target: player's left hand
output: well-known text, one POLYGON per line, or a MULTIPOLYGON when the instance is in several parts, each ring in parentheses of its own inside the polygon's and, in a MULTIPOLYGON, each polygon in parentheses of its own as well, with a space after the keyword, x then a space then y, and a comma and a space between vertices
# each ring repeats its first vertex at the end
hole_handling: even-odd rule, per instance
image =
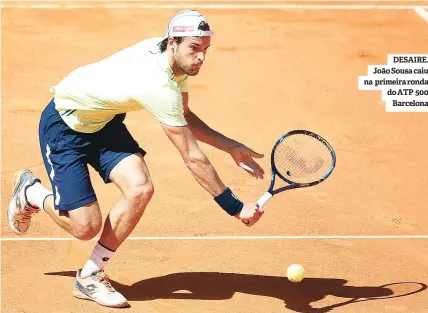
POLYGON ((246 203, 238 214, 235 215, 236 218, 241 220, 246 226, 250 227, 257 223, 259 219, 263 216, 264 212, 260 212, 258 209, 258 205, 255 203, 246 203))
POLYGON ((260 154, 240 143, 236 143, 231 149, 230 153, 236 164, 245 170, 251 175, 256 178, 264 179, 264 173, 265 173, 261 166, 256 162, 255 162, 253 158, 262 158, 265 156, 262 154, 260 154))

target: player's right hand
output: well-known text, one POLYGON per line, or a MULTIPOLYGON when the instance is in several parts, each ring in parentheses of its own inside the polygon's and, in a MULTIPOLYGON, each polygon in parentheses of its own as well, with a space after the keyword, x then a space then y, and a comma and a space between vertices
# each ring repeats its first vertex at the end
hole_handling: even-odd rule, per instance
POLYGON ((244 205, 241 211, 241 212, 235 215, 236 218, 241 220, 245 225, 249 227, 254 225, 262 216, 264 213, 259 211, 258 209, 258 205, 255 203, 248 203, 244 205))

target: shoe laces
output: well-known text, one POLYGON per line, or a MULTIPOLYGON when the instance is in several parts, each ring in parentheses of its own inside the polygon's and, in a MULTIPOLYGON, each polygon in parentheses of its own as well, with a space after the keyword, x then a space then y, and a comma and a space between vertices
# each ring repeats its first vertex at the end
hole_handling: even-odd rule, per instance
POLYGON ((115 290, 112 286, 108 280, 109 278, 107 274, 103 271, 99 271, 101 272, 96 273, 96 279, 101 283, 111 292, 115 292, 115 290))
POLYGON ((31 218, 34 212, 32 211, 34 210, 29 209, 25 209, 23 213, 22 214, 21 221, 26 222, 28 222, 31 218))

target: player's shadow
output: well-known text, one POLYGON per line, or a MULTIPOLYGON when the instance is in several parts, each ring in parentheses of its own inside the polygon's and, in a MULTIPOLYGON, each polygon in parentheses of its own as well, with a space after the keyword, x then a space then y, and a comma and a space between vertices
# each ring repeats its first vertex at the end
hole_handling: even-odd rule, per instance
MULTIPOLYGON (((143 301, 157 299, 186 299, 209 300, 222 300, 231 299, 235 293, 243 293, 280 299, 284 302, 287 309, 303 313, 317 313, 326 312, 338 307, 352 303, 352 299, 363 298, 394 297, 394 293, 389 287, 351 286, 346 286, 347 280, 343 279, 319 278, 306 278, 299 284, 289 282, 287 278, 281 277, 228 273, 208 272, 182 272, 142 280, 129 286, 111 280, 112 285, 130 301, 143 301), (311 303, 318 301, 329 295, 342 298, 341 303, 321 308, 312 308, 311 303)), ((58 272, 46 273, 46 275, 75 276, 75 271, 71 272, 58 272)), ((427 286, 421 283, 414 283, 419 285, 418 292, 425 290, 427 286)))

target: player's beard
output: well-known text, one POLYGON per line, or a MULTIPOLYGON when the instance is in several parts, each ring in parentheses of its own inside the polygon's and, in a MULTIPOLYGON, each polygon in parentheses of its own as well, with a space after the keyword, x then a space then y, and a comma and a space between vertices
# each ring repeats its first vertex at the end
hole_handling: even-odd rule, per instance
POLYGON ((180 53, 175 52, 173 55, 176 66, 185 74, 191 76, 196 76, 198 73, 200 69, 200 67, 195 68, 191 66, 193 65, 192 64, 188 65, 180 54, 180 53))

